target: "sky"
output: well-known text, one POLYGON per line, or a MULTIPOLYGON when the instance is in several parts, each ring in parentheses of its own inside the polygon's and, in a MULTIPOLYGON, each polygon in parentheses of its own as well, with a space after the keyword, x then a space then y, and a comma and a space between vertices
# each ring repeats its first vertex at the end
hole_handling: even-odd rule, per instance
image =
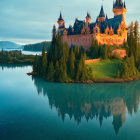
MULTIPOLYGON (((68 26, 74 23, 76 17, 78 17, 78 19, 84 20, 86 16, 87 11, 91 14, 92 20, 92 22, 94 22, 99 14, 102 3, 102 0, 0 0, 0 41, 12 41, 19 44, 27 44, 40 42, 46 40, 51 40, 52 28, 54 24, 57 26, 57 21, 61 10, 66 26, 68 26)), ((125 0, 128 12, 127 11, 126 17, 127 21, 127 25, 132 21, 138 20, 140 23, 140 15, 139 0, 125 0)), ((105 13, 108 15, 108 19, 113 17, 112 6, 113 8, 113 0, 104 0, 103 4, 105 13)))

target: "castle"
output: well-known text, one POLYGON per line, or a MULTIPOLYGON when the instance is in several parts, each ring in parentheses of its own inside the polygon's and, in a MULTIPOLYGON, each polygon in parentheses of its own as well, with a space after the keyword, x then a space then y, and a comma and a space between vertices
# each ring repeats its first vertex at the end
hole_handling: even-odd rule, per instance
POLYGON ((113 9, 114 17, 109 19, 106 14, 106 17, 105 15, 103 7, 102 5, 101 8, 99 15, 96 20, 95 22, 91 23, 91 17, 89 13, 87 13, 86 20, 78 20, 78 18, 75 19, 75 22, 73 26, 70 25, 69 28, 67 28, 65 27, 65 23, 61 13, 60 12, 60 17, 59 17, 57 22, 58 24, 58 30, 61 34, 63 38, 63 41, 68 43, 69 46, 74 45, 78 46, 82 46, 86 49, 88 50, 90 48, 92 40, 94 39, 97 40, 98 44, 102 45, 106 44, 107 45, 111 45, 120 46, 124 44, 127 40, 127 33, 126 18, 125 16, 127 11, 125 2, 122 2, 122 0, 115 0, 117 1, 113 2, 113 9))

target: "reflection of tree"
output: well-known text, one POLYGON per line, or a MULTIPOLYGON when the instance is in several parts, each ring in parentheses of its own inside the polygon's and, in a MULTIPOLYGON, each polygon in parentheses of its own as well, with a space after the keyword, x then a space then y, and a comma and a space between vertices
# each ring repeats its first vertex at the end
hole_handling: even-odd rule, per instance
POLYGON ((0 64, 0 67, 3 71, 5 67, 6 68, 10 68, 15 69, 17 66, 17 68, 22 67, 20 68, 27 66, 32 66, 29 64, 0 64))
POLYGON ((84 117, 87 121, 96 118, 99 120, 100 126, 102 126, 103 120, 108 117, 113 116, 113 122, 112 122, 116 135, 117 135, 125 120, 126 108, 131 115, 133 112, 137 113, 140 97, 140 81, 130 82, 132 83, 116 84, 68 84, 56 83, 44 82, 46 81, 39 79, 41 78, 33 78, 35 84, 37 88, 38 94, 42 94, 42 92, 45 97, 47 95, 49 100, 49 104, 52 109, 53 105, 57 110, 58 114, 62 119, 64 122, 66 114, 68 115, 70 119, 74 118, 78 125, 84 117))
POLYGON ((118 135, 119 130, 122 126, 122 122, 123 124, 122 120, 122 116, 120 115, 116 115, 118 116, 113 116, 113 120, 112 124, 113 124, 116 135, 118 135))

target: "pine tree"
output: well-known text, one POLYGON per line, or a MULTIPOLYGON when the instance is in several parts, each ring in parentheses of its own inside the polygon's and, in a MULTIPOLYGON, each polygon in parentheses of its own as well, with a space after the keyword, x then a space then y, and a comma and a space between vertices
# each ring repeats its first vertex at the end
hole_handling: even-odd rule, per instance
POLYGON ((55 81, 58 81, 60 73, 59 64, 59 62, 57 60, 55 67, 55 81))
POLYGON ((33 72, 37 72, 38 71, 37 67, 38 63, 38 56, 36 55, 34 60, 33 67, 33 72))
POLYGON ((54 80, 55 78, 55 72, 53 62, 50 62, 48 68, 47 79, 50 80, 54 80))
POLYGON ((57 47, 56 46, 56 42, 57 38, 56 29, 55 25, 53 26, 52 35, 52 41, 47 53, 48 55, 47 54, 48 60, 49 61, 53 61, 54 65, 56 62, 53 60, 57 57, 54 55, 57 55, 57 50, 56 52, 57 47))
POLYGON ((134 55, 134 24, 132 21, 128 29, 128 44, 130 48, 129 49, 129 57, 133 55, 134 55))
POLYGON ((60 67, 59 72, 60 72, 58 77, 58 81, 62 82, 66 82, 68 78, 67 73, 67 67, 66 63, 62 57, 59 62, 59 67, 60 65, 59 69, 60 67))
POLYGON ((136 21, 134 27, 134 51, 135 63, 136 61, 137 53, 137 49, 139 41, 139 26, 138 21, 136 21))
POLYGON ((57 34, 56 32, 56 28, 54 24, 52 32, 52 43, 55 43, 57 34))
POLYGON ((75 55, 72 48, 71 47, 70 52, 68 63, 68 70, 69 76, 72 78, 70 79, 74 79, 75 71, 75 55))
POLYGON ((42 75, 45 75, 47 71, 47 58, 45 50, 45 42, 42 49, 42 64, 41 71, 42 75))
POLYGON ((96 40, 92 40, 92 41, 89 53, 91 58, 95 59, 96 58, 100 57, 99 52, 100 47, 99 46, 96 40))
POLYGON ((104 44, 101 48, 101 55, 102 59, 108 59, 108 47, 105 45, 104 44))
POLYGON ((77 62, 76 76, 76 81, 84 81, 88 79, 88 71, 85 64, 85 57, 86 59, 85 53, 83 54, 82 55, 78 63, 77 62))

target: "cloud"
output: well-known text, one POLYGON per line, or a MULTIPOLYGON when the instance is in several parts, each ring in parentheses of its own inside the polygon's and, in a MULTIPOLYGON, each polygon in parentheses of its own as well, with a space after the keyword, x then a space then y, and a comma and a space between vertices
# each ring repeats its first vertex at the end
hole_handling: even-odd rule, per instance
MULTIPOLYGON (((99 0, 67 0, 12 0, 7 0, 3 1, 1 0, 0 3, 0 40, 7 40, 14 41, 22 43, 32 43, 44 40, 50 40, 51 38, 51 32, 53 24, 57 24, 56 22, 58 18, 60 10, 62 11, 64 19, 65 19, 66 26, 73 23, 77 15, 79 19, 84 19, 86 15, 86 12, 89 11, 92 17, 92 21, 95 21, 97 16, 99 13, 101 5, 101 1, 99 0)), ((135 0, 135 2, 131 1, 126 1, 128 12, 126 16, 127 20, 127 24, 128 24, 133 20, 134 22, 137 18, 137 20, 140 21, 140 11, 138 5, 139 0, 135 0)), ((112 8, 113 4, 113 0, 105 0, 104 3, 104 7, 105 13, 107 13, 109 17, 113 17, 112 8)))

